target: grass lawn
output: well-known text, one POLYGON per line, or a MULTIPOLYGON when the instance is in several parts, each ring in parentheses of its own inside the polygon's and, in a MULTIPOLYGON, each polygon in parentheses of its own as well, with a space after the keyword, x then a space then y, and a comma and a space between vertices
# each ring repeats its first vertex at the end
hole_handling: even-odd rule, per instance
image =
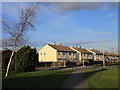
POLYGON ((98 69, 87 69, 85 70, 85 74, 88 84, 89 88, 118 88, 118 68, 110 68, 104 69, 100 68, 102 69, 98 68, 100 69, 96 68, 98 69))
POLYGON ((3 78, 3 84, 2 82, 3 88, 59 88, 62 84, 65 79, 66 77, 67 79, 67 76, 71 74, 72 70, 49 70, 45 71, 37 71, 33 72, 17 73, 10 73, 9 77, 7 79, 3 78))

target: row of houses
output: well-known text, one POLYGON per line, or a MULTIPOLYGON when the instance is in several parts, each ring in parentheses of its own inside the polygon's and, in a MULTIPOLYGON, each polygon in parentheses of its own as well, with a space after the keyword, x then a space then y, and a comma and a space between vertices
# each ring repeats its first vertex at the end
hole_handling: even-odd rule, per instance
POLYGON ((61 42, 59 45, 55 45, 57 44, 55 43, 51 44, 46 44, 42 49, 38 51, 39 55, 39 62, 43 63, 41 62, 51 63, 51 65, 56 66, 54 65, 60 66, 64 65, 65 66, 67 62, 75 62, 77 64, 82 64, 80 63, 84 64, 85 62, 89 62, 89 64, 93 64, 96 61, 102 61, 104 60, 108 62, 118 62, 120 55, 118 55, 114 53, 102 52, 98 50, 92 49, 94 48, 87 49, 80 47, 73 47, 63 46, 61 42))

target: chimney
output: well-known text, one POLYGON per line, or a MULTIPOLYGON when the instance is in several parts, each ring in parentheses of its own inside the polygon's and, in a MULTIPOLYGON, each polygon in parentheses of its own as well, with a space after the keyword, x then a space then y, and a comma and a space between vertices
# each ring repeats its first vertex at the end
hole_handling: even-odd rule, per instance
POLYGON ((74 46, 77 48, 78 48, 78 46, 74 46))
POLYGON ((82 46, 79 46, 79 48, 82 48, 82 46))
POLYGON ((59 43, 60 46, 62 46, 62 43, 59 43))
POLYGON ((90 48, 89 50, 94 50, 94 48, 90 48))
POLYGON ((55 41, 54 43, 53 41, 53 45, 56 45, 55 41))

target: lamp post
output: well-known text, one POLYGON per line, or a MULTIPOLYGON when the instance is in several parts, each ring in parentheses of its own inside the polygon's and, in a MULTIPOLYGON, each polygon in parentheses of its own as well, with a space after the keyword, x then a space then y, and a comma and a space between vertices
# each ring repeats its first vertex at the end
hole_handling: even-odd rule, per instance
POLYGON ((105 63, 104 52, 104 40, 102 40, 102 44, 103 56, 103 67, 105 67, 105 63))
MULTIPOLYGON (((114 55, 112 55, 112 62, 114 62, 114 55)), ((111 48, 113 53, 114 53, 114 52, 113 48, 111 48)))

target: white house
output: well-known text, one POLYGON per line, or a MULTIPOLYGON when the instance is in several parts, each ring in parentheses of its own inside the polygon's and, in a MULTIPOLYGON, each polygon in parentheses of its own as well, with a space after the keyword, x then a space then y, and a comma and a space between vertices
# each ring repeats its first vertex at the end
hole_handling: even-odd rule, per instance
POLYGON ((39 51, 39 62, 49 62, 53 63, 54 61, 54 65, 56 63, 60 65, 63 64, 64 61, 64 66, 66 62, 69 61, 75 61, 76 59, 76 52, 72 49, 66 46, 63 46, 62 43, 58 45, 55 44, 57 43, 52 43, 54 44, 47 44, 40 50, 39 51))

